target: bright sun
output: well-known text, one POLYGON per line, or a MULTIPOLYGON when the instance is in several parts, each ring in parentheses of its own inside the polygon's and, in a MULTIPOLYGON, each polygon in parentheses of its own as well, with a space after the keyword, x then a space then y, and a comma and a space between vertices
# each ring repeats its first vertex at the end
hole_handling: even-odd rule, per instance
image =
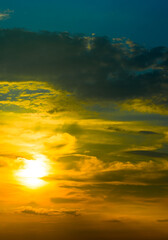
POLYGON ((30 160, 24 159, 24 165, 23 169, 20 169, 17 173, 17 175, 23 184, 31 188, 36 188, 41 186, 45 184, 45 180, 44 182, 41 178, 47 175, 47 166, 43 159, 34 160, 30 160))

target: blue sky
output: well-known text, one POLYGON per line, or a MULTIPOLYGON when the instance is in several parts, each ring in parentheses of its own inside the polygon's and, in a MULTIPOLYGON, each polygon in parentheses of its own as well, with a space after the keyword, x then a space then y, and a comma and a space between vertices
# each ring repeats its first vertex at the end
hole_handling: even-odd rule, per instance
POLYGON ((120 0, 116 1, 112 0, 106 0, 102 1, 96 0, 88 1, 90 0, 71 0, 73 1, 65 0, 61 1, 49 0, 50 1, 42 0, 31 0, 27 1, 17 0, 2 0, 0 7, 1 12, 7 9, 15 10, 11 17, 11 18, 0 23, 2 28, 24 28, 35 31, 43 30, 56 31, 67 31, 71 33, 83 33, 87 35, 93 32, 98 36, 119 37, 126 37, 138 43, 147 47, 151 47, 163 45, 168 46, 168 33, 167 29, 168 19, 167 14, 168 4, 168 0, 149 0, 147 1, 143 0, 139 1, 131 0, 120 0))

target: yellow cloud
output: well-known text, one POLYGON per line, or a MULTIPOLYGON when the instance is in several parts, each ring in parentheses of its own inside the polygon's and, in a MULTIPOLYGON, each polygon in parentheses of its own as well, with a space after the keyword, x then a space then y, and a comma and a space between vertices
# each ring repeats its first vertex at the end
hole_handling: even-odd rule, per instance
POLYGON ((135 110, 135 111, 143 113, 154 113, 163 115, 167 115, 168 113, 167 107, 162 104, 155 104, 155 103, 154 99, 140 99, 136 98, 138 99, 129 100, 125 101, 126 102, 121 103, 121 107, 129 111, 135 110))

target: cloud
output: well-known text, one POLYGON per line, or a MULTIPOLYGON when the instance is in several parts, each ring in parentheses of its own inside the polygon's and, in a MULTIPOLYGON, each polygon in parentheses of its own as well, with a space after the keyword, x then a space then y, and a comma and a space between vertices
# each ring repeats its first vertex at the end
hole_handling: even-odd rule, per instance
POLYGON ((130 177, 128 176, 133 176, 135 177, 139 171, 140 170, 121 170, 117 171, 106 171, 96 174, 94 177, 95 180, 101 182, 113 182, 117 181, 122 182, 129 179, 130 177))
MULTIPOLYGON (((167 160, 163 160, 159 159, 159 161, 154 160, 146 161, 141 160, 136 162, 134 158, 132 162, 113 161, 113 162, 106 163, 97 159, 87 157, 89 158, 79 159, 76 164, 72 162, 68 165, 69 167, 71 163, 71 167, 65 168, 65 172, 61 174, 57 174, 49 175, 43 178, 46 181, 56 181, 62 182, 66 181, 70 183, 79 183, 77 184, 92 183, 96 184, 105 183, 111 183, 120 185, 124 184, 148 185, 154 186, 165 185, 168 179, 168 167, 167 160)), ((56 198, 54 202, 68 202, 79 201, 82 199, 68 199, 56 198)), ((72 157, 71 157, 67 159, 69 162, 72 157)))
POLYGON ((110 202, 116 201, 119 202, 129 202, 133 197, 139 199, 156 199, 166 197, 168 196, 167 190, 167 186, 165 184, 155 185, 149 185, 136 183, 132 183, 128 184, 124 183, 118 184, 120 183, 104 183, 100 182, 102 183, 94 183, 79 185, 80 186, 72 185, 62 185, 63 188, 70 189, 77 189, 84 192, 86 194, 95 199, 101 198, 103 201, 110 202))
POLYGON ((10 18, 11 14, 15 11, 8 9, 4 11, 0 11, 0 21, 3 20, 10 18))
MULTIPOLYGON (((87 42, 84 37, 72 36, 66 33, 54 33, 45 31, 37 33, 15 29, 11 30, 0 30, 0 38, 2 49, 2 57, 0 61, 1 65, 1 79, 13 81, 22 81, 26 77, 36 80, 45 81, 53 85, 56 89, 60 89, 70 92, 78 98, 85 100, 102 102, 103 101, 112 101, 122 106, 124 100, 123 107, 143 111, 152 111, 160 113, 166 112, 166 107, 168 104, 167 92, 168 86, 168 76, 166 70, 167 66, 168 50, 164 47, 157 47, 149 50, 136 45, 131 45, 131 52, 124 42, 119 45, 110 41, 104 37, 95 37, 92 41, 92 48, 88 51, 86 46, 87 42), (127 105, 125 101, 129 101, 127 105)), ((58 107, 54 107, 49 113, 53 113, 58 110, 58 107)), ((59 106, 59 111, 63 110, 59 106)))
POLYGON ((80 211, 74 210, 62 210, 61 213, 67 215, 78 216, 82 215, 78 212, 80 211))
POLYGON ((30 206, 26 206, 28 207, 22 207, 16 211, 19 213, 31 215, 35 215, 50 216, 68 215, 76 216, 80 216, 80 214, 79 210, 63 209, 58 210, 52 209, 38 208, 34 208, 30 206))
POLYGON ((160 219, 156 221, 162 223, 167 223, 168 221, 168 219, 160 219))
POLYGON ((86 199, 74 198, 51 198, 51 200, 52 202, 58 204, 56 203, 60 204, 58 203, 62 204, 63 202, 64 204, 68 203, 66 204, 73 203, 78 203, 85 200, 86 199))
POLYGON ((38 110, 38 112, 41 111, 41 112, 48 111, 53 108, 52 104, 51 103, 51 99, 59 96, 59 98, 63 100, 63 93, 62 93, 58 91, 54 91, 50 86, 49 88, 48 84, 35 81, 34 82, 30 81, 24 81, 19 83, 17 82, 11 82, 13 83, 1 81, 0 84, 0 106, 1 110, 5 111, 22 112, 34 112, 38 110))
POLYGON ((29 214, 37 215, 41 215, 48 216, 48 213, 46 212, 44 212, 40 210, 39 210, 26 209, 22 211, 22 213, 29 214))
POLYGON ((167 185, 166 183, 168 180, 168 172, 167 170, 151 169, 144 169, 146 168, 139 170, 134 169, 130 170, 129 169, 114 171, 107 171, 100 173, 95 174, 92 181, 98 182, 101 183, 113 183, 122 184, 126 183, 131 184, 135 183, 141 185, 145 185, 143 184, 156 186, 156 188, 161 185, 165 186, 167 185))
POLYGON ((167 160, 168 156, 168 153, 164 152, 153 151, 143 150, 133 150, 131 151, 126 151, 126 153, 131 154, 143 156, 153 158, 166 158, 167 160))
POLYGON ((25 209, 21 211, 21 213, 35 215, 41 215, 48 216, 50 212, 51 211, 47 211, 44 209, 35 209, 28 207, 30 208, 25 208, 25 209))
POLYGON ((157 132, 151 131, 139 131, 140 134, 151 135, 159 134, 157 132))
POLYGON ((148 131, 144 130, 138 131, 136 130, 132 131, 128 129, 124 129, 119 127, 111 126, 107 128, 109 130, 115 132, 117 132, 121 133, 119 132, 127 134, 129 133, 130 134, 136 134, 151 135, 157 135, 161 134, 154 131, 148 131))

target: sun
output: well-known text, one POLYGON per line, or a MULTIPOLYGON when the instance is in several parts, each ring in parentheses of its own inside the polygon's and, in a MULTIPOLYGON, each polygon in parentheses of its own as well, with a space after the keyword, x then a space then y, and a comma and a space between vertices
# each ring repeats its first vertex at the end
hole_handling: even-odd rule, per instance
POLYGON ((32 188, 36 188, 41 186, 45 184, 45 181, 41 179, 42 177, 46 176, 48 171, 48 167, 46 163, 43 159, 30 160, 24 159, 24 164, 23 168, 18 171, 16 175, 18 176, 20 181, 25 185, 28 187, 32 188))

